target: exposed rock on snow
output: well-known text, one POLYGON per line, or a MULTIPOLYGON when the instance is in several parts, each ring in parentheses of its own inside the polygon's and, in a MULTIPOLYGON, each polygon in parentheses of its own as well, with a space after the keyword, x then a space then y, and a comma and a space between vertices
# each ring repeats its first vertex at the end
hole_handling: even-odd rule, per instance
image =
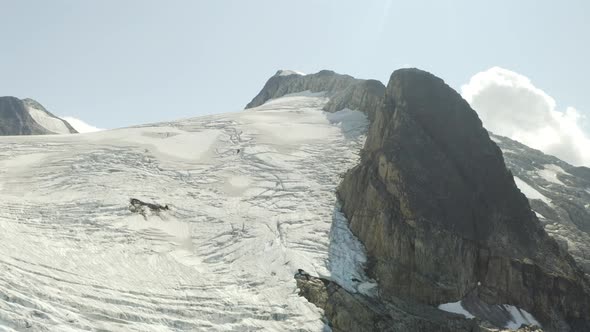
POLYGON ((169 210, 168 205, 163 205, 152 203, 147 203, 135 198, 130 199, 129 211, 140 214, 146 219, 147 219, 148 214, 154 214, 159 215, 160 212, 164 211, 169 210))

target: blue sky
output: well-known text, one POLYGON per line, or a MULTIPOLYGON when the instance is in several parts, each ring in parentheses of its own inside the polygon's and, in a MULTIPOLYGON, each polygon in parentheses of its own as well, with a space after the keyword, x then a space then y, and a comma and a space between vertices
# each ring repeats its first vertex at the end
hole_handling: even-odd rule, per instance
POLYGON ((399 1, 153 1, 3 0, 0 15, 0 95, 35 98, 55 114, 74 116, 98 127, 109 128, 216 113, 238 111, 243 108, 277 69, 293 69, 309 73, 330 69, 362 78, 375 78, 386 82, 392 71, 402 66, 415 66, 433 72, 458 89, 475 74, 496 65, 522 74, 556 100, 558 107, 573 106, 583 114, 590 112, 590 95, 588 91, 590 48, 590 4, 586 1, 399 1))

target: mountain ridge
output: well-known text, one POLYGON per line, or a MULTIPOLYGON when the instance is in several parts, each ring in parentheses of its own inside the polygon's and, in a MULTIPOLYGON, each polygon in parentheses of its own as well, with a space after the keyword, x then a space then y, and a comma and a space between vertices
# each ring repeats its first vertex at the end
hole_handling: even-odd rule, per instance
POLYGON ((246 109, 262 105, 269 100, 293 93, 297 93, 306 91, 315 92, 325 92, 330 98, 329 102, 324 106, 323 110, 329 112, 335 112, 346 108, 360 111, 368 115, 370 121, 373 116, 373 110, 377 108, 386 87, 380 81, 369 79, 370 80, 358 79, 348 75, 339 74, 330 70, 322 70, 314 74, 301 75, 291 71, 285 71, 279 70, 276 74, 269 78, 259 93, 246 105, 246 109), (284 72, 289 72, 289 75, 283 75, 284 72))

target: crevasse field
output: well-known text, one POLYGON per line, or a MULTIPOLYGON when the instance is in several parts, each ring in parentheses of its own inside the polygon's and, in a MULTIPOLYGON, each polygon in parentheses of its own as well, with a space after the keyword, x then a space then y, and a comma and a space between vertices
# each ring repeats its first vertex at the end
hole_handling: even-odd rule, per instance
POLYGON ((302 93, 272 100, 257 108, 239 112, 88 134, 39 136, 0 137, 0 330, 69 331, 169 331, 186 330, 209 331, 322 331, 321 311, 299 296, 293 275, 299 267, 314 275, 330 277, 352 291, 370 292, 374 284, 363 275, 362 265, 365 260, 362 247, 349 231, 344 218, 339 212, 335 191, 342 173, 357 163, 359 150, 364 142, 367 120, 360 112, 348 110, 328 114, 320 110, 328 99, 321 94, 302 93), (144 217, 128 211, 129 198, 170 205, 169 211, 144 217))

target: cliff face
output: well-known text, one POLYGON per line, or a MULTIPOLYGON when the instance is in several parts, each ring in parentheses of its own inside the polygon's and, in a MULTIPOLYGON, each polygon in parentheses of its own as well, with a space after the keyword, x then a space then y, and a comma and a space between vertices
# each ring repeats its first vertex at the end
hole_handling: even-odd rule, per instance
POLYGON ((545 233, 523 194, 517 189, 511 173, 506 169, 501 151, 490 138, 476 114, 460 96, 440 79, 428 73, 414 69, 402 69, 393 73, 380 106, 375 112, 362 155, 361 163, 346 174, 338 192, 352 230, 365 245, 371 262, 368 271, 379 283, 381 298, 387 301, 396 297, 433 305, 456 301, 475 294, 483 301, 492 304, 512 304, 532 312, 548 330, 581 331, 590 330, 590 284, 569 254, 545 233))
POLYGON ((467 332, 490 331, 479 326, 480 320, 466 320, 457 315, 447 313, 430 306, 407 302, 391 297, 387 303, 377 298, 373 298, 357 293, 350 293, 336 283, 313 277, 296 277, 297 284, 300 291, 299 295, 303 296, 320 308, 323 309, 332 331, 337 332, 353 331, 362 332, 387 331, 395 332, 400 331, 410 331, 467 332))
POLYGON ((53 134, 57 132, 51 131, 52 127, 56 127, 61 128, 64 133, 78 133, 70 124, 48 112, 41 104, 31 99, 27 99, 21 100, 14 97, 0 97, 0 135, 36 135, 53 134), (49 122, 52 126, 49 128, 38 122, 31 113, 31 108, 38 120, 45 120, 45 122, 49 122))
POLYGON ((318 92, 325 92, 330 96, 330 100, 324 108, 325 111, 334 112, 347 108, 360 111, 366 113, 370 119, 372 119, 374 110, 377 109, 382 100, 385 88, 381 82, 374 80, 366 80, 356 79, 351 76, 338 74, 332 71, 327 70, 323 70, 315 74, 305 75, 289 72, 279 71, 267 81, 264 87, 259 93, 245 108, 251 108, 259 106, 271 99, 278 98, 287 94, 296 93, 305 91, 318 92))

